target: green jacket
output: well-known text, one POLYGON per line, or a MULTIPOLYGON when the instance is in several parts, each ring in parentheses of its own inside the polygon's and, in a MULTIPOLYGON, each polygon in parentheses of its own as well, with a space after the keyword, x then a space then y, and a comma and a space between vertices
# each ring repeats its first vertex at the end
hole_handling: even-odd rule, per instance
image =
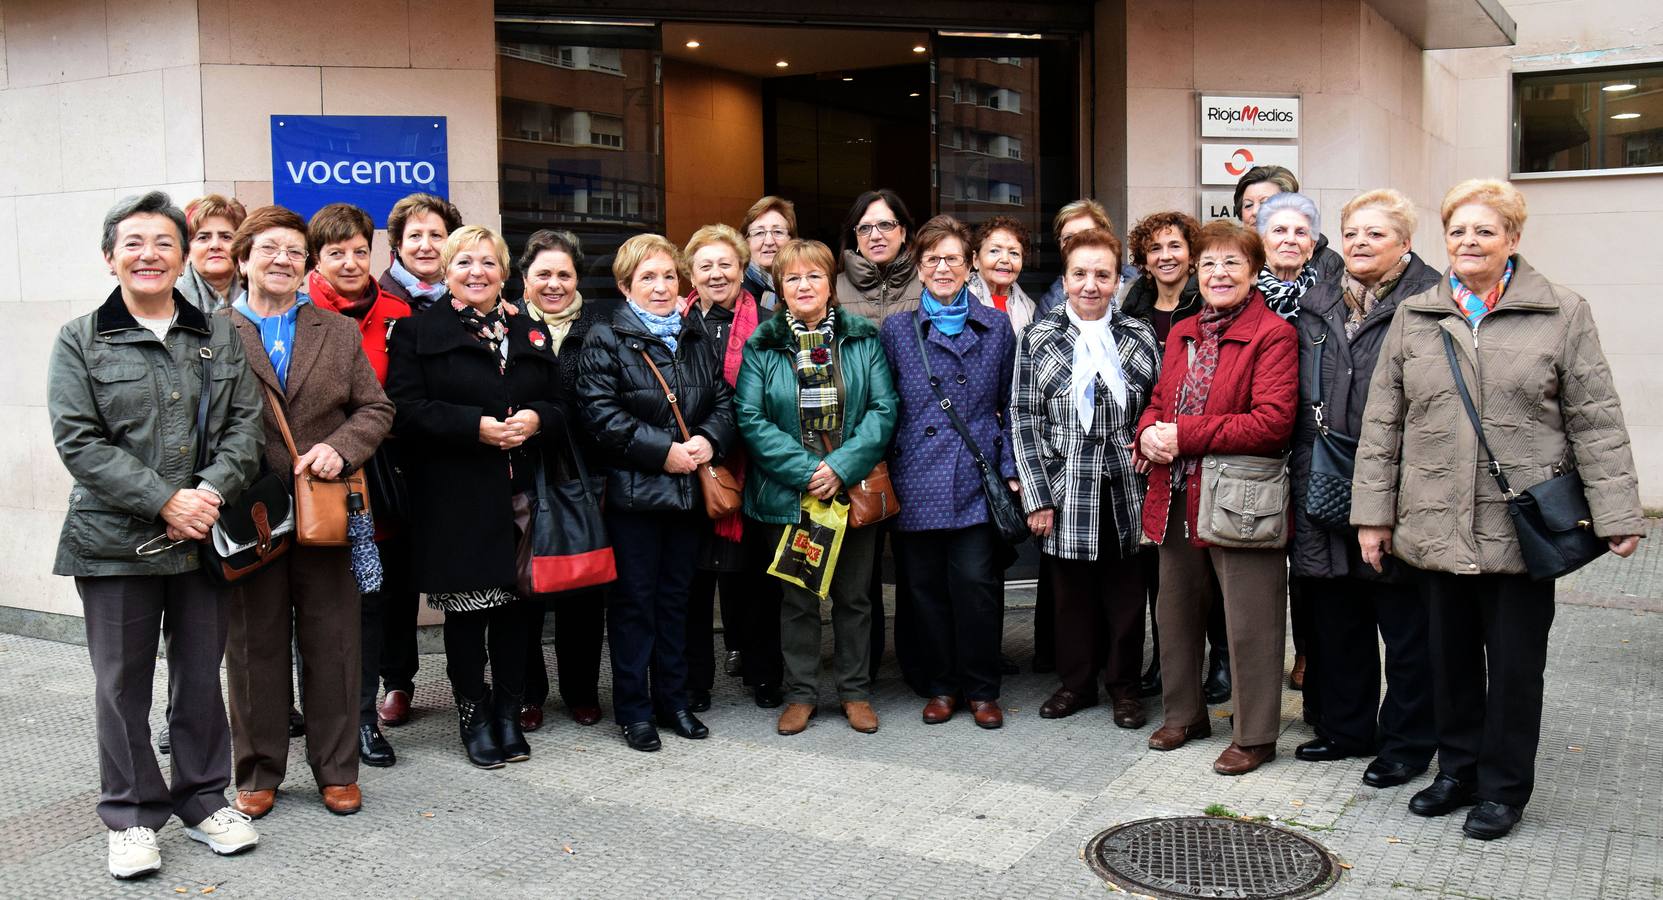
POLYGON ((98 310, 63 325, 50 357, 48 380, 48 404, 55 446, 74 483, 53 569, 54 574, 76 576, 181 574, 200 567, 194 542, 146 558, 135 555, 136 547, 166 532, 159 512, 177 490, 207 482, 233 502, 258 474, 263 442, 262 401, 230 319, 206 316, 175 290, 176 318, 164 343, 130 314, 118 288, 98 310), (201 386, 200 347, 212 350, 209 430, 213 437, 206 467, 196 473, 196 416, 201 386))
POLYGON ((834 329, 834 370, 843 407, 842 444, 828 455, 805 447, 801 430, 795 362, 796 342, 782 311, 760 325, 747 342, 738 377, 735 400, 739 429, 751 457, 744 490, 744 514, 765 523, 790 524, 799 520, 802 493, 822 458, 846 485, 865 477, 886 453, 896 425, 898 400, 876 326, 866 318, 839 310, 834 329))

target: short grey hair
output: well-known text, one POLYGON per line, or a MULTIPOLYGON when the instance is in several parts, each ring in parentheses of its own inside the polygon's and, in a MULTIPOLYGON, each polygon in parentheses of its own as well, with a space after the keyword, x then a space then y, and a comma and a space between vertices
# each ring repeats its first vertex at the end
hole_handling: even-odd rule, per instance
POLYGON ((179 233, 181 251, 188 243, 189 225, 184 212, 174 205, 170 195, 161 191, 152 191, 139 195, 130 195, 117 202, 106 214, 103 221, 102 251, 105 256, 111 256, 115 248, 117 233, 120 223, 133 216, 143 214, 157 214, 165 216, 174 223, 179 233))
POLYGON ((1295 211, 1306 218, 1313 233, 1320 232, 1320 215, 1316 204, 1306 195, 1296 192, 1281 192, 1270 197, 1263 201, 1258 208, 1255 226, 1261 237, 1266 233, 1271 218, 1282 211, 1295 211))

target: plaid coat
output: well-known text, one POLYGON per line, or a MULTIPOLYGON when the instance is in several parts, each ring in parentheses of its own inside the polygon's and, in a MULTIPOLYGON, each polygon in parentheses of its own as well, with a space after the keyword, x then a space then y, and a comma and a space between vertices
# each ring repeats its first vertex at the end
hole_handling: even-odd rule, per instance
POLYGON ((1119 407, 1099 379, 1091 430, 1082 430, 1070 393, 1074 345, 1078 330, 1058 306, 1033 323, 1023 336, 1018 349, 1011 407, 1012 435, 1025 512, 1054 508, 1055 526, 1041 544, 1044 552, 1057 558, 1095 560, 1106 549, 1098 547, 1102 514, 1113 515, 1120 544, 1118 556, 1127 557, 1137 550, 1145 478, 1134 471, 1130 448, 1135 426, 1150 398, 1159 375, 1160 357, 1152 327, 1114 308, 1109 328, 1117 346, 1128 389, 1126 407, 1119 407), (1109 497, 1101 496, 1104 479, 1111 480, 1109 497))

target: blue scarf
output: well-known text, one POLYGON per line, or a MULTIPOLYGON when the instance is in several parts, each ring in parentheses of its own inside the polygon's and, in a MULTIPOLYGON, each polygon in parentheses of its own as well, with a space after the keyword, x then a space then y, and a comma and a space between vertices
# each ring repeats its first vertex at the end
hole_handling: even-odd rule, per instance
POLYGON ((950 304, 944 306, 927 290, 921 294, 921 309, 935 329, 949 337, 957 336, 964 328, 970 312, 970 292, 967 284, 960 289, 950 304))
POLYGON ((423 281, 408 271, 395 255, 388 272, 410 295, 417 312, 425 311, 430 305, 449 291, 443 279, 433 285, 423 281))
POLYGON ((309 296, 303 292, 298 294, 296 302, 283 313, 261 318, 251 309, 246 292, 233 304, 233 308, 257 328, 281 388, 286 389, 286 378, 290 364, 299 308, 311 302, 309 296))
POLYGON ((626 300, 628 306, 644 324, 650 333, 663 341, 672 353, 676 351, 678 344, 678 337, 682 329, 683 319, 676 312, 664 317, 649 312, 631 300, 626 300))

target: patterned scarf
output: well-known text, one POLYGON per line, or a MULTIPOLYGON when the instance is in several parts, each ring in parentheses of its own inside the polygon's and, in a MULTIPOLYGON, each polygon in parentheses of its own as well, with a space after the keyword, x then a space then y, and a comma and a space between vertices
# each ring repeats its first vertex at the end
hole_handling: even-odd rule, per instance
POLYGON ((299 308, 311 301, 306 293, 297 293, 297 300, 284 312, 263 317, 255 313, 249 303, 247 294, 242 295, 233 305, 234 309, 254 325, 259 333, 280 387, 286 391, 286 378, 290 366, 299 308))
POLYGON ((959 290, 950 303, 944 305, 927 290, 923 292, 921 299, 921 310, 934 328, 949 337, 954 337, 961 333, 967 321, 969 314, 970 292, 967 285, 959 290))
POLYGON ((1316 272, 1308 262, 1292 282, 1282 282, 1266 265, 1259 274, 1257 286, 1264 296, 1266 302, 1275 313, 1286 320, 1292 321, 1296 319, 1300 312, 1299 301, 1316 282, 1316 272))
POLYGON ((573 291, 572 300, 558 313, 545 313, 535 302, 527 301, 527 314, 533 321, 541 323, 548 327, 552 349, 557 357, 560 353, 563 342, 570 332, 572 325, 579 317, 583 303, 583 298, 580 292, 573 291))
POLYGON ((762 310, 773 310, 778 302, 778 298, 773 289, 773 276, 754 261, 747 264, 746 279, 752 282, 760 288, 755 297, 762 310))
POLYGON ((1462 283, 1452 268, 1448 277, 1455 304, 1463 313, 1472 327, 1476 329, 1481 320, 1497 305, 1508 286, 1515 270, 1513 261, 1510 257, 1501 279, 1495 287, 1481 299, 1462 283))
POLYGON ((1344 328, 1348 342, 1355 336, 1363 321, 1386 295, 1394 289, 1408 267, 1411 254, 1405 253, 1401 259, 1382 277, 1372 289, 1366 287, 1348 272, 1342 274, 1342 297, 1349 311, 1344 328))
POLYGON ((626 300, 628 306, 637 316, 647 328, 650 333, 663 341, 672 354, 678 349, 678 337, 682 329, 683 319, 679 313, 673 310, 670 315, 662 316, 651 313, 631 300, 626 300))
MULTIPOLYGON (((1198 316, 1200 339, 1193 345, 1194 353, 1179 390, 1174 416, 1203 414, 1220 356, 1220 338, 1227 329, 1256 298, 1250 296, 1246 301, 1228 309, 1206 306, 1198 316)), ((1198 467, 1199 457, 1189 456, 1181 458, 1181 474, 1186 477, 1193 474, 1198 467)))
POLYGON ((457 313, 464 328, 480 342, 485 343, 497 360, 500 374, 506 372, 508 323, 506 317, 518 314, 518 310, 505 300, 500 300, 489 313, 481 313, 459 299, 451 298, 451 308, 457 313))
POLYGON ((842 418, 840 402, 833 375, 831 348, 837 311, 832 307, 818 326, 811 329, 789 313, 785 317, 797 343, 795 364, 799 385, 799 413, 805 436, 817 430, 841 434, 842 418))
POLYGON ((409 293, 417 312, 423 311, 447 293, 449 289, 442 281, 434 284, 427 283, 408 271, 396 256, 388 270, 392 277, 409 293))

